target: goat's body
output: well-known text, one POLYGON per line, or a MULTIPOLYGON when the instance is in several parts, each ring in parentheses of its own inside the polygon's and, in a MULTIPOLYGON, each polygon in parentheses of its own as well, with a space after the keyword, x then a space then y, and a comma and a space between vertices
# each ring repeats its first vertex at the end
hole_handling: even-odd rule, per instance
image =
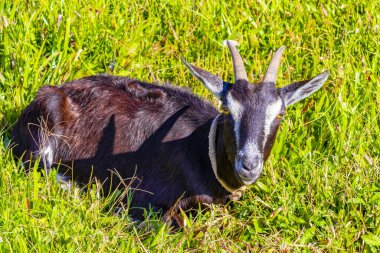
POLYGON ((115 189, 120 182, 119 176, 134 189, 132 207, 152 207, 157 210, 167 211, 180 199, 190 199, 205 196, 225 202, 228 192, 217 182, 211 166, 208 149, 208 138, 211 122, 218 115, 218 111, 209 103, 181 89, 168 86, 157 86, 122 77, 96 76, 78 80, 55 87, 47 86, 41 88, 36 98, 23 112, 13 131, 14 153, 20 158, 25 151, 24 159, 35 158, 37 154, 41 154, 45 165, 49 167, 61 162, 58 167, 61 173, 82 183, 87 183, 92 175, 103 182, 106 191, 115 189), (118 176, 112 172, 118 172, 118 176))
POLYGON ((319 89, 329 76, 327 71, 309 80, 294 83, 281 88, 276 88, 275 83, 284 46, 277 50, 270 63, 263 82, 253 85, 249 83, 242 59, 236 47, 236 42, 227 41, 233 60, 235 81, 233 85, 206 71, 182 60, 191 73, 220 100, 223 111, 222 115, 210 104, 186 91, 169 86, 159 86, 121 77, 103 76, 96 76, 85 78, 55 87, 48 86, 41 88, 36 98, 25 110, 13 129, 14 153, 25 161, 34 160, 41 154, 43 166, 48 170, 57 163, 61 173, 82 183, 87 183, 93 176, 101 181, 106 193, 126 184, 133 190, 131 206, 140 208, 130 209, 133 216, 141 218, 141 208, 151 208, 165 212, 164 221, 173 217, 181 224, 176 214, 179 208, 186 210, 201 203, 224 203, 229 199, 236 199, 241 188, 256 182, 262 172, 264 163, 271 152, 281 120, 285 113, 285 108, 305 98, 319 89))

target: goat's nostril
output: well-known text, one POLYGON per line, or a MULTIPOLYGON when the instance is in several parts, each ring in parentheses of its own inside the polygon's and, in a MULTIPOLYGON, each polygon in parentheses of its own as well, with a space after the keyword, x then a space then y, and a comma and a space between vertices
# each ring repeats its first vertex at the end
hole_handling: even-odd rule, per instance
POLYGON ((247 171, 251 170, 250 169, 249 165, 248 167, 245 163, 243 163, 242 168, 247 171))

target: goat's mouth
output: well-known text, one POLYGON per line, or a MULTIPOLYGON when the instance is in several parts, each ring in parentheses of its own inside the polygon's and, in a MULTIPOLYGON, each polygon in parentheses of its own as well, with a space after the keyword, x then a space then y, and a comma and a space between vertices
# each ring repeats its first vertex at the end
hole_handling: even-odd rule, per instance
POLYGON ((242 162, 237 162, 235 165, 235 172, 238 178, 242 184, 246 185, 250 185, 256 182, 260 176, 262 171, 263 165, 263 163, 262 162, 258 164, 255 168, 248 168, 241 163, 242 162))

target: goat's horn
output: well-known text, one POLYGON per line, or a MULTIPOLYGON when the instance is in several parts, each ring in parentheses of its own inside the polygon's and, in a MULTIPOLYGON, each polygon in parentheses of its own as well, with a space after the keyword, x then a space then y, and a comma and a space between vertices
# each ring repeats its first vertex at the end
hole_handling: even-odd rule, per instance
POLYGON ((237 46, 239 45, 236 41, 228 40, 226 42, 229 48, 230 52, 232 56, 233 64, 234 68, 235 82, 238 80, 248 80, 247 74, 246 72, 242 58, 239 52, 236 47, 237 46))
POLYGON ((280 64, 282 54, 285 48, 285 46, 283 46, 279 48, 274 55, 271 60, 264 78, 263 82, 271 82, 275 83, 276 81, 278 71, 280 64))

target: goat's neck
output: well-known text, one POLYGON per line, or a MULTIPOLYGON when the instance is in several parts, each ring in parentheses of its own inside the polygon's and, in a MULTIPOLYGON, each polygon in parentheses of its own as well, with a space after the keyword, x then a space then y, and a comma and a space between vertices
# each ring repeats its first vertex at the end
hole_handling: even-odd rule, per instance
MULTIPOLYGON (((209 154, 213 169, 215 175, 219 182, 223 187, 225 189, 230 192, 233 192, 241 188, 243 185, 236 175, 234 168, 236 149, 236 145, 228 145, 227 143, 229 138, 234 138, 233 128, 228 127, 228 123, 229 118, 223 114, 219 114, 213 121, 210 129, 209 140, 209 154)), ((231 142, 235 142, 232 139, 231 142)))

